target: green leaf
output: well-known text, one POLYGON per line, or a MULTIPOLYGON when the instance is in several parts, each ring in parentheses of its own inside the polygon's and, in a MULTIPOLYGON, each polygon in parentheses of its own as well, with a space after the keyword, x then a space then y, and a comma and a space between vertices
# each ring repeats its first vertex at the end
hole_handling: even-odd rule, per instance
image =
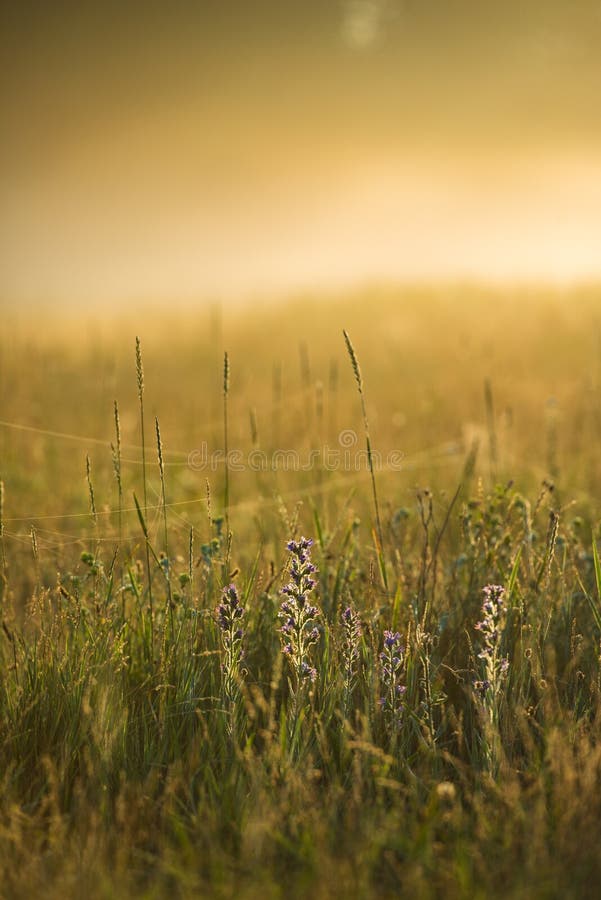
POLYGON ((517 580, 522 551, 522 547, 520 546, 516 555, 507 585, 507 594, 508 602, 512 601, 513 594, 517 580))
POLYGON ((601 563, 599 557, 598 551, 595 540, 593 537, 592 549, 593 547, 593 555, 595 575, 597 590, 598 598, 601 603, 601 563))
POLYGON ((595 540, 593 539, 592 547, 594 567, 597 590, 597 599, 590 595, 585 590, 585 595, 589 603, 594 620, 601 633, 601 564, 595 540))
POLYGON ((134 491, 133 497, 135 504, 139 520, 146 540, 148 540, 148 531, 144 516, 137 498, 134 491))

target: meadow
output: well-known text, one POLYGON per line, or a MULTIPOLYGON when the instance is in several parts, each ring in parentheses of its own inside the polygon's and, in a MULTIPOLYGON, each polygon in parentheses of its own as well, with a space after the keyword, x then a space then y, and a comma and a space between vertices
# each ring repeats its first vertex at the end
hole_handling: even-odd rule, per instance
POLYGON ((600 289, 492 291, 453 286, 427 289, 371 289, 340 297, 300 297, 281 304, 97 314, 6 313, 0 338, 0 898, 311 897, 583 898, 599 896, 601 878, 601 564, 601 296, 600 289))

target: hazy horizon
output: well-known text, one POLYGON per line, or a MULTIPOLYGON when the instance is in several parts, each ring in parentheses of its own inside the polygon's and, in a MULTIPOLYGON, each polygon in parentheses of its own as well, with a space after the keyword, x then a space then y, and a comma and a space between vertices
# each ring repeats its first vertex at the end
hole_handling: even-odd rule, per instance
POLYGON ((75 11, 65 4, 37 10, 26 4, 1 12, 2 83, 0 95, 5 134, 1 148, 0 303, 26 305, 34 302, 107 303, 235 297, 340 288, 359 283, 456 281, 567 284, 601 280, 601 123, 595 113, 601 82, 601 3, 543 3, 405 2, 399 0, 292 4, 238 2, 134 6, 75 11))

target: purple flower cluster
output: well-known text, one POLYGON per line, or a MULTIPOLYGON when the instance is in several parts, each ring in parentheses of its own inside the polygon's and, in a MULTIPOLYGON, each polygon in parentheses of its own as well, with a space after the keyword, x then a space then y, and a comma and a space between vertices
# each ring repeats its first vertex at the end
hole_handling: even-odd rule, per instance
POLYGON ((244 655, 242 644, 244 633, 242 622, 245 612, 240 599, 237 587, 233 583, 222 590, 222 598, 215 611, 217 621, 221 634, 221 639, 223 650, 223 663, 224 689, 227 698, 231 700, 236 694, 238 681, 240 673, 240 664, 244 655))
POLYGON ((494 695, 498 692, 501 679, 507 674, 509 667, 509 659, 500 656, 500 647, 505 609, 505 590, 503 586, 490 584, 483 588, 484 600, 482 607, 483 619, 475 624, 475 628, 482 634, 483 645, 477 657, 483 661, 483 678, 474 682, 474 689, 484 698, 491 690, 494 695))
POLYGON ((318 570, 311 560, 310 551, 313 541, 302 536, 298 541, 292 540, 287 543, 287 548, 291 555, 290 580, 280 591, 284 597, 278 615, 281 622, 280 631, 283 651, 289 658, 297 680, 297 685, 306 680, 314 682, 317 677, 317 671, 310 663, 309 657, 310 649, 317 641, 320 634, 315 622, 319 614, 318 608, 310 603, 310 597, 316 585, 313 576, 318 570))
POLYGON ((404 649, 401 643, 401 633, 387 630, 384 633, 383 649, 380 654, 382 687, 383 693, 380 699, 380 704, 388 720, 390 727, 394 730, 398 729, 403 707, 402 698, 406 691, 406 687, 402 684, 401 680, 404 655, 404 649))
POLYGON ((342 657, 344 669, 345 688, 351 691, 354 685, 359 657, 359 646, 362 633, 360 619, 358 613, 348 605, 342 612, 341 617, 343 632, 342 657))
POLYGON ((482 679, 480 680, 475 680, 473 683, 474 690, 483 698, 485 697, 491 686, 490 680, 486 679, 482 679))
POLYGON ((216 613, 218 624, 222 633, 222 640, 225 647, 230 647, 241 640, 243 636, 243 629, 240 627, 242 618, 245 612, 244 608, 241 604, 237 588, 233 583, 222 590, 222 599, 216 609, 216 613))

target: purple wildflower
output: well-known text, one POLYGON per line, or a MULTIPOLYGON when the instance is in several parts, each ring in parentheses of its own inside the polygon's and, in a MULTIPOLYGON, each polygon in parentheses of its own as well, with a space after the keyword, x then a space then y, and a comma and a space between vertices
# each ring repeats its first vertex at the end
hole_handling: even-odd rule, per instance
POLYGON ((281 604, 279 613, 282 650, 289 658, 296 677, 297 688, 305 679, 314 682, 317 676, 317 670, 311 666, 309 659, 310 649, 319 639, 320 633, 315 621, 319 614, 318 608, 309 602, 309 598, 316 585, 316 580, 312 577, 318 570, 311 560, 310 551, 313 540, 302 537, 298 541, 292 540, 287 543, 287 548, 291 555, 290 580, 280 591, 284 598, 281 604))
POLYGON ((484 679, 485 680, 478 680, 474 681, 473 685, 474 689, 481 697, 485 697, 491 685, 488 680, 484 679))
POLYGON ((387 629, 384 633, 384 648, 389 649, 394 648, 400 641, 401 636, 399 632, 393 632, 387 629))
POLYGON ((500 656, 500 646, 503 633, 505 610, 505 590, 503 586, 490 584, 483 588, 484 600, 482 605, 483 619, 475 624, 475 629, 479 631, 482 637, 482 647, 476 656, 483 661, 483 678, 474 682, 474 688, 485 700, 490 693, 493 701, 500 689, 501 680, 507 675, 509 668, 509 658, 500 656))
POLYGON ((241 622, 245 614, 245 610, 241 603, 237 588, 233 583, 222 590, 222 598, 215 611, 217 623, 220 629, 223 652, 223 661, 222 665, 224 694, 227 700, 232 701, 237 696, 240 673, 240 664, 244 654, 242 644, 244 633, 241 622))
POLYGON ((301 666, 301 676, 306 679, 308 678, 311 682, 315 682, 317 676, 317 672, 316 668, 312 667, 304 660, 301 666))
POLYGON ((402 698, 406 691, 406 687, 401 682, 404 654, 404 649, 401 644, 401 637, 400 632, 384 631, 383 649, 380 654, 381 672, 381 678, 383 693, 380 699, 380 704, 385 714, 389 726, 392 731, 397 731, 399 726, 403 708, 402 698))

